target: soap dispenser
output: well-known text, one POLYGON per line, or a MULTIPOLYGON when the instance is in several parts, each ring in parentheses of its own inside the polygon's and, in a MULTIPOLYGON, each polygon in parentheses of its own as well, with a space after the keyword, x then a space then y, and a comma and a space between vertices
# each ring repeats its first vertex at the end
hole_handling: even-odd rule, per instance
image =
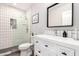
POLYGON ((63 37, 67 37, 67 32, 65 30, 63 33, 63 37))

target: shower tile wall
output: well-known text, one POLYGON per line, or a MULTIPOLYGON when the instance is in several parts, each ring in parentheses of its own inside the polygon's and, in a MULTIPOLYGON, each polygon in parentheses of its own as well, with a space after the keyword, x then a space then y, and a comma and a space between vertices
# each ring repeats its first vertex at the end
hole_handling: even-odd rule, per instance
POLYGON ((0 6, 0 49, 2 49, 14 46, 20 44, 24 42, 26 42, 26 36, 27 36, 25 32, 26 28, 26 24, 27 26, 25 18, 25 13, 20 10, 14 8, 9 6, 1 5, 0 6), (18 26, 17 24, 17 29, 12 29, 10 25, 10 18, 13 18, 17 20, 17 22, 18 26), (23 31, 23 29, 24 29, 24 30, 23 31))

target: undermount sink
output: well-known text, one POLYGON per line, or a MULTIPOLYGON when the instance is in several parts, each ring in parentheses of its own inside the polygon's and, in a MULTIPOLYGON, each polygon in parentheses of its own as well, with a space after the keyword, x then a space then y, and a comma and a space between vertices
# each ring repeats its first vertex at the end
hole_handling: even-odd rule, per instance
POLYGON ((47 35, 43 34, 45 35, 36 35, 36 37, 38 37, 46 39, 52 40, 64 43, 72 45, 76 45, 77 46, 78 45, 79 47, 79 41, 75 40, 72 38, 66 38, 58 36, 47 35))

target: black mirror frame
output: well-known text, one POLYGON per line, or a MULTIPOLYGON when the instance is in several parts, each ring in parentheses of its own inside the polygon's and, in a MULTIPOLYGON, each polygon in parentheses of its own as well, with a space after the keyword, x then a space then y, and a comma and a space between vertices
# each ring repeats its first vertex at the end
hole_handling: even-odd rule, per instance
POLYGON ((53 7, 61 3, 56 3, 48 7, 47 8, 47 26, 48 28, 59 27, 72 27, 73 25, 73 17, 74 7, 73 9, 74 3, 72 3, 72 24, 71 25, 59 26, 49 26, 49 22, 48 18, 49 14, 49 8, 53 7))

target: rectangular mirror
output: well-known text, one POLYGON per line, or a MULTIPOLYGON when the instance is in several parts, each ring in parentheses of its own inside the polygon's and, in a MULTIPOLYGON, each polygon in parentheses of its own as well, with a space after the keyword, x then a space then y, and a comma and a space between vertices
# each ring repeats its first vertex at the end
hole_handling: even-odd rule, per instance
POLYGON ((67 27, 65 26, 69 27, 67 26, 73 26, 73 4, 71 3, 56 3, 52 5, 47 8, 47 27, 50 27, 48 28, 53 27, 67 27))

